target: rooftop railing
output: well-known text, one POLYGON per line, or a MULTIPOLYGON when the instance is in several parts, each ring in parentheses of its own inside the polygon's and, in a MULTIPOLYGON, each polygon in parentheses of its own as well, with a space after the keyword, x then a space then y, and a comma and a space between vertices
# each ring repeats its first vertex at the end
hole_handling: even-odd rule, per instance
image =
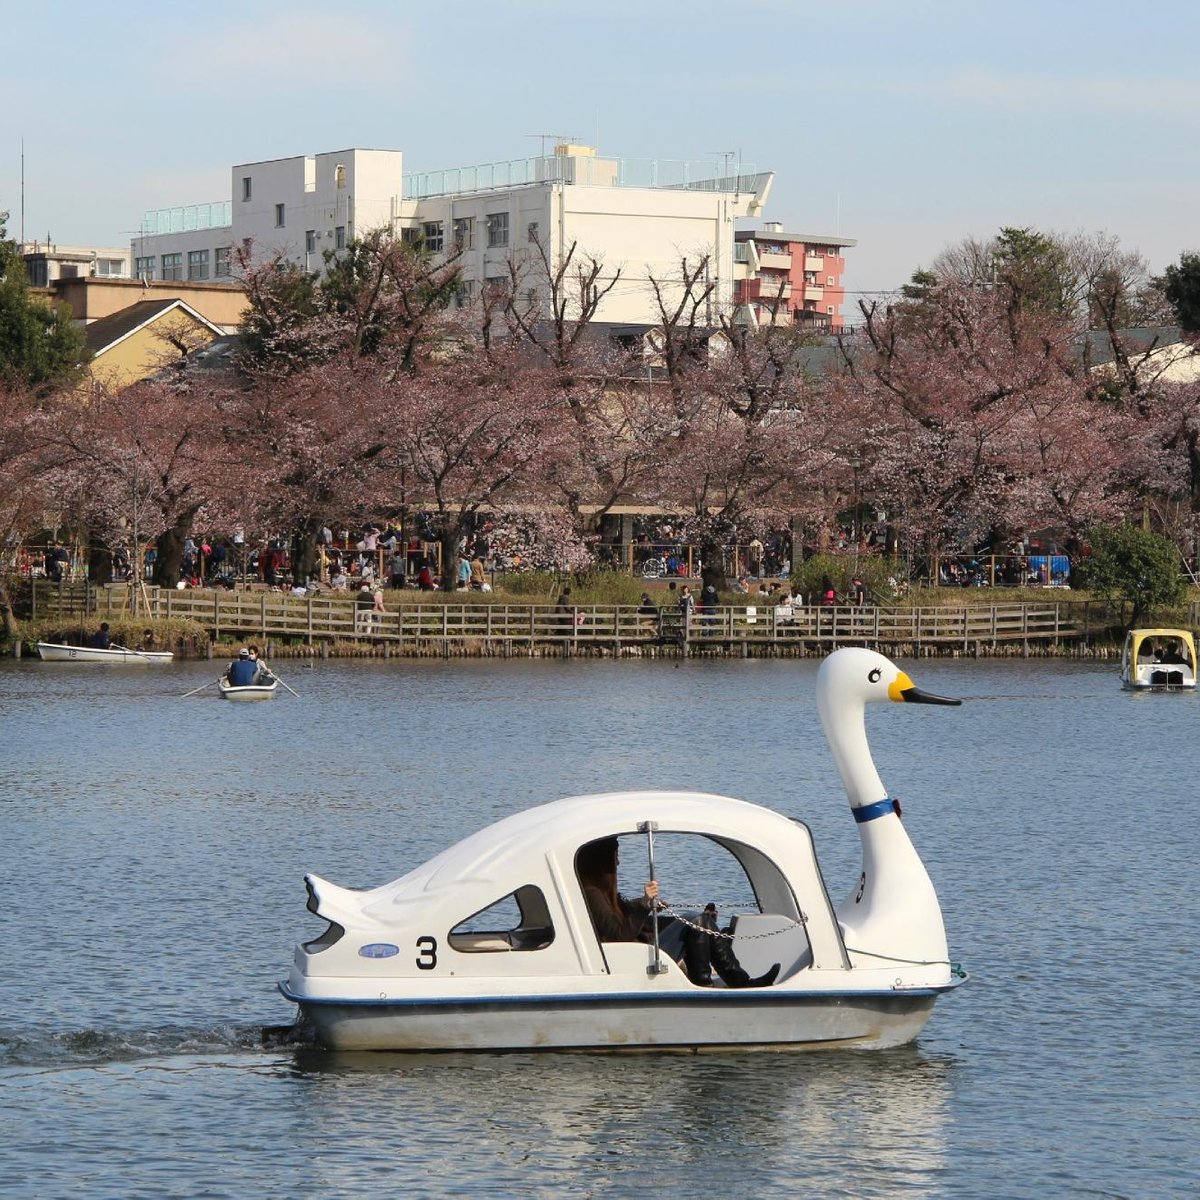
POLYGON ((588 186, 655 188, 731 192, 757 192, 766 178, 765 173, 755 173, 753 165, 739 164, 736 173, 730 174, 729 164, 711 161, 633 159, 556 155, 501 161, 460 168, 405 174, 403 184, 403 198, 408 199, 490 190, 550 182, 559 182, 588 186))
POLYGON ((230 200, 201 204, 146 211, 138 232, 144 236, 226 227, 232 225, 232 206, 230 200))

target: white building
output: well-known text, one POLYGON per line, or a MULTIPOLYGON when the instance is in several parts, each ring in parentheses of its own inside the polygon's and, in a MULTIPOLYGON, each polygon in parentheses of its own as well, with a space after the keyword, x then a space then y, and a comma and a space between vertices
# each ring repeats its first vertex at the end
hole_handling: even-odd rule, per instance
POLYGON ((18 244, 17 250, 25 264, 28 281, 34 288, 48 288, 61 279, 90 278, 131 278, 131 256, 128 248, 71 246, 48 242, 33 241, 18 244))
POLYGON ((149 213, 133 245, 134 273, 151 279, 220 280, 233 274, 233 246, 250 243, 257 259, 279 252, 312 270, 320 270, 325 250, 339 251, 355 238, 384 226, 420 240, 434 254, 461 250, 465 298, 490 280, 507 280, 509 260, 536 257, 540 244, 553 264, 572 244, 605 264, 600 288, 620 270, 620 281, 603 299, 596 320, 611 324, 653 324, 656 320, 649 280, 667 283, 678 277, 681 260, 709 256, 709 279, 715 284, 709 321, 733 301, 735 219, 760 215, 774 176, 719 163, 651 162, 601 158, 592 147, 562 144, 549 156, 404 176, 400 151, 357 149, 233 166, 230 201, 149 213))

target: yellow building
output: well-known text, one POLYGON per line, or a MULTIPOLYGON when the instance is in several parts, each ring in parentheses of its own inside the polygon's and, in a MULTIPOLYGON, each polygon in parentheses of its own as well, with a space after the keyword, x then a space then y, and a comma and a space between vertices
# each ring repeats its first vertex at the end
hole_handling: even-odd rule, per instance
POLYGON ((207 346, 225 333, 221 327, 208 320, 183 300, 166 297, 139 301, 110 315, 91 321, 84 329, 91 357, 90 370, 94 381, 115 389, 157 374, 180 362, 183 357, 207 346))

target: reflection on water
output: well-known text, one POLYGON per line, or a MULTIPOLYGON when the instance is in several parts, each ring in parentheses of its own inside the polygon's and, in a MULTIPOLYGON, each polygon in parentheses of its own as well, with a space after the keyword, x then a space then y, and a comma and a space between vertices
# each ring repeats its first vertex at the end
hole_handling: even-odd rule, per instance
MULTIPOLYGON (((327 1144, 344 1136, 347 1127, 362 1130, 364 1153, 379 1145, 373 1113, 407 1114, 417 1098, 436 1091, 442 1121, 450 1115, 457 1132, 440 1167, 458 1179, 465 1138, 475 1154, 484 1156, 497 1186, 518 1192, 531 1158, 545 1187, 593 1184, 599 1193, 649 1188, 707 1168, 714 1191, 740 1195, 793 1176, 814 1194, 835 1195, 842 1180, 855 1179, 868 1195, 878 1182, 902 1190, 944 1170, 949 1117, 950 1067, 911 1048, 877 1054, 621 1055, 418 1056, 305 1052, 296 1055, 296 1072, 312 1085, 304 1090, 304 1114, 316 1141, 327 1144)), ((406 1173, 423 1162, 437 1169, 442 1151, 427 1144, 418 1125, 401 1146, 391 1147, 406 1173)), ((323 1182, 335 1192, 351 1183, 332 1172, 323 1182)))
MULTIPOLYGON (((7 923, 0 965, 0 1084, 6 1104, 6 1178, 36 1182, 39 1196, 456 1195, 802 1194, 856 1197, 1194 1196, 1200 1161, 1191 1130, 1200 1114, 1191 979, 1200 880, 1187 818, 1195 805, 1198 697, 1123 694, 1111 664, 919 661, 907 666, 920 687, 969 699, 959 710, 880 706, 867 719, 872 751, 941 896, 952 955, 974 978, 938 1004, 917 1046, 881 1053, 658 1055, 357 1056, 259 1048, 257 1029, 294 1016, 275 990, 297 942, 323 927, 305 908, 305 871, 351 886, 381 885, 500 815, 561 796, 635 787, 697 788, 760 802, 808 822, 834 900, 856 884, 859 841, 811 703, 816 662, 597 662, 325 663, 284 672, 300 695, 250 707, 181 694, 206 682, 211 663, 143 670, 0 662, 0 713, 7 747, 0 855, 7 923)), ((665 893, 706 900, 710 881, 662 879, 665 893)))

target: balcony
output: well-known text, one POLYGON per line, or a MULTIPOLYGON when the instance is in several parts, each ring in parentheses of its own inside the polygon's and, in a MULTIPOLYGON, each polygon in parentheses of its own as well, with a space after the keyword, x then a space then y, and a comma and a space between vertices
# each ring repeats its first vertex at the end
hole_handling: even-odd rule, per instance
POLYGON ((817 255, 806 255, 804 262, 804 270, 809 271, 820 271, 824 270, 823 261, 823 256, 817 255))
POLYGON ((765 251, 760 248, 758 254, 760 266, 766 269, 773 269, 790 270, 792 263, 791 253, 785 253, 765 251))
POLYGON ((757 280, 758 286, 757 294, 760 299, 768 302, 778 299, 789 299, 792 294, 792 288, 790 280, 786 277, 775 277, 759 275, 757 280))
POLYGON ((823 288, 810 285, 806 285, 804 289, 804 294, 803 299, 806 301, 821 301, 823 298, 823 288))

